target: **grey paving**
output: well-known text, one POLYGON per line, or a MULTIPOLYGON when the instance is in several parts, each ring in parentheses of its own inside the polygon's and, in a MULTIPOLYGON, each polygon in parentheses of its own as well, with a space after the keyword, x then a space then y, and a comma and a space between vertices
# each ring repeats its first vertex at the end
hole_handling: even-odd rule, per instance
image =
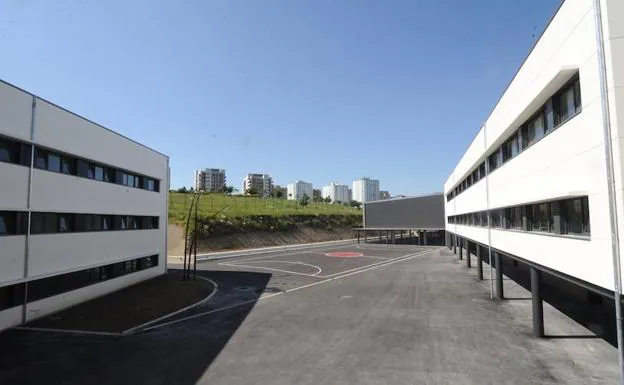
MULTIPOLYGON (((490 300, 489 282, 476 280, 476 269, 468 269, 445 249, 334 279, 328 279, 244 268, 244 272, 214 263, 200 265, 201 274, 220 281, 221 292, 210 305, 213 311, 237 301, 244 304, 133 336, 116 338, 24 331, 11 331, 0 334, 0 383, 94 384, 453 384, 610 384, 618 381, 616 349, 546 304, 544 308, 547 335, 558 338, 534 339, 531 335, 530 301, 522 299, 499 302, 490 300), (315 283, 299 290, 283 291, 315 283)), ((529 298, 530 294, 511 281, 505 281, 505 292, 516 298, 529 298)))

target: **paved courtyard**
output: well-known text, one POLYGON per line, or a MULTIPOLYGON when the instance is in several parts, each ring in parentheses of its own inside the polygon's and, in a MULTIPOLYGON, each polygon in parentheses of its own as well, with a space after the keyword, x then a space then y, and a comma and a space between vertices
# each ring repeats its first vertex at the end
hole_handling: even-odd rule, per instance
POLYGON ((544 307, 547 339, 531 338, 531 295, 512 281, 505 280, 505 292, 515 299, 499 302, 490 300, 490 282, 477 280, 475 268, 469 269, 445 248, 398 245, 349 244, 261 254, 206 262, 198 265, 200 275, 218 284, 218 291, 208 302, 134 335, 119 337, 24 330, 11 330, 0 334, 0 384, 9 384, 411 384, 612 384, 618 381, 616 349, 548 305, 544 307))

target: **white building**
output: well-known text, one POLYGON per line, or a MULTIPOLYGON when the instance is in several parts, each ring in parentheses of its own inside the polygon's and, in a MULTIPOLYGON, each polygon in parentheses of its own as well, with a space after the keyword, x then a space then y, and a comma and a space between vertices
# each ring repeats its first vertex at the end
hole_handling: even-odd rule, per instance
POLYGON ((328 185, 322 188, 322 198, 330 198, 332 202, 344 203, 348 203, 351 201, 350 192, 351 191, 347 185, 343 185, 332 182, 328 185))
POLYGON ((249 173, 243 180, 242 186, 243 190, 243 194, 250 190, 255 190, 260 196, 265 197, 270 196, 274 188, 272 179, 270 175, 266 174, 261 174, 249 173))
POLYGON ((195 191, 216 192, 221 192, 226 184, 226 177, 224 169, 207 168, 202 170, 195 170, 194 177, 194 187, 195 191))
POLYGON ((624 161, 624 8, 619 0, 565 1, 541 36, 490 114, 445 182, 447 229, 460 243, 480 246, 481 250, 530 266, 536 278, 544 271, 594 293, 608 293, 614 290, 614 257, 623 246, 624 237, 616 238, 612 248, 612 234, 615 230, 610 221, 612 215, 621 232, 624 227, 624 217, 621 213, 624 203, 623 183, 624 161), (618 211, 611 211, 611 194, 618 211), (600 22, 596 6, 603 8, 600 22))
POLYGON ((379 200, 379 181, 365 177, 360 179, 353 182, 352 187, 352 200, 363 203, 370 201, 374 201, 379 200))
POLYGON ((166 269, 167 192, 168 188, 168 157, 31 94, 0 81, 0 191, 0 329, 23 323, 86 300, 164 273, 166 269))
POLYGON ((313 188, 312 183, 301 181, 295 181, 295 182, 287 185, 287 200, 301 200, 305 194, 311 199, 313 198, 313 188))

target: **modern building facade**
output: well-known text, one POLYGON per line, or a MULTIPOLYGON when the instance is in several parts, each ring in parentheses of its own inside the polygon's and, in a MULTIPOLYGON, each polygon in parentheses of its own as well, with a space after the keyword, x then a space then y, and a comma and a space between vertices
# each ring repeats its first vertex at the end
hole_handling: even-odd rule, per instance
POLYGON ((391 197, 389 191, 382 190, 379 194, 379 199, 382 200, 390 199, 391 197))
POLYGON ((194 177, 194 187, 195 191, 214 192, 221 192, 226 185, 226 175, 224 169, 207 168, 202 170, 195 170, 194 177))
POLYGON ((253 190, 259 195, 263 197, 269 197, 273 191, 273 181, 270 175, 264 174, 249 173, 243 180, 242 186, 243 190, 242 189, 243 193, 247 193, 248 191, 253 190))
POLYGON ((476 254, 492 261, 497 269, 496 296, 502 298, 502 273, 506 273, 505 260, 511 261, 509 274, 525 265, 531 278, 534 301, 534 315, 540 324, 540 284, 547 276, 578 288, 585 304, 603 302, 614 295, 614 259, 622 248, 624 237, 613 238, 624 228, 624 189, 624 8, 618 0, 564 1, 444 184, 446 227, 453 248, 475 250, 476 254))
POLYGON ((26 322, 89 299, 164 273, 166 269, 166 233, 167 223, 168 157, 7 83, 0 82, 0 200, 0 329, 26 322))
POLYGON ((313 188, 312 183, 301 181, 296 181, 287 185, 287 200, 295 200, 300 201, 304 196, 304 195, 311 199, 313 198, 313 188))
POLYGON ((374 179, 364 177, 360 179, 353 182, 352 187, 352 199, 358 202, 362 203, 379 200, 379 194, 380 190, 379 185, 379 181, 374 179))
POLYGON ((351 191, 347 185, 342 185, 333 182, 326 186, 323 186, 322 191, 322 197, 331 199, 331 202, 336 203, 349 203, 351 200, 350 191, 351 191))

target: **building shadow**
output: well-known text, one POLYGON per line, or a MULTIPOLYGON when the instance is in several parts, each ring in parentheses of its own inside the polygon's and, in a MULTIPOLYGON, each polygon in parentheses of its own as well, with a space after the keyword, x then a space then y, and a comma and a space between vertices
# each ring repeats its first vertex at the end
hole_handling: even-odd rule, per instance
POLYGON ((178 315, 174 320, 178 321, 163 327, 123 337, 15 330, 8 330, 0 334, 0 384, 174 384, 189 385, 198 383, 211 364, 216 359, 254 307, 261 295, 266 291, 271 274, 234 271, 197 271, 201 275, 216 281, 220 291, 207 303, 178 315))
POLYGON ((602 338, 596 335, 546 335, 542 338, 549 339, 593 339, 602 338))

